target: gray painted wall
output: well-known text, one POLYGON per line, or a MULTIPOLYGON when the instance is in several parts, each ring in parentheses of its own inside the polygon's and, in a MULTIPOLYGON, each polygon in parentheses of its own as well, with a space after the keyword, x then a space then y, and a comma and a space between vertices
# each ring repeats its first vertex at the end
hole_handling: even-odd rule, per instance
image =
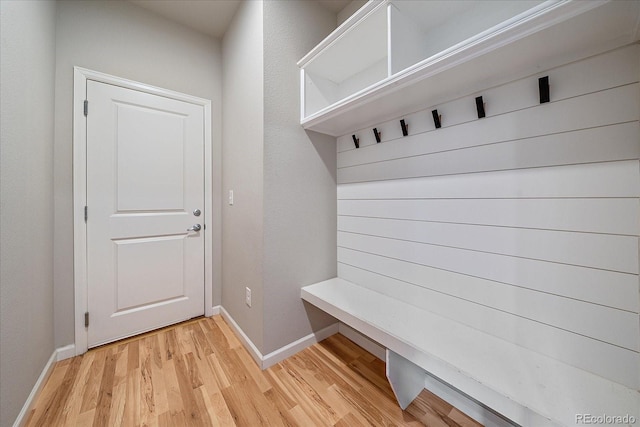
POLYGON ((337 24, 340 25, 355 13, 359 9, 367 3, 367 0, 353 0, 338 13, 337 18, 337 24))
POLYGON ((224 38, 223 46, 223 192, 226 198, 229 190, 234 190, 234 205, 223 204, 223 306, 262 354, 267 354, 333 322, 331 318, 313 308, 306 308, 300 300, 299 290, 301 286, 336 276, 336 159, 334 138, 304 131, 299 123, 299 90, 297 61, 335 28, 336 16, 313 2, 257 1, 242 4, 224 38), (252 289, 252 309, 245 304, 245 286, 252 289))
POLYGON ((214 233, 214 284, 214 306, 221 303, 221 260, 220 253, 221 217, 220 213, 221 163, 221 45, 218 40, 177 24, 128 2, 118 1, 59 1, 57 9, 56 76, 55 168, 54 173, 55 197, 55 344, 60 347, 74 342, 73 251, 72 132, 73 66, 79 66, 212 100, 212 123, 214 222, 211 227, 214 233))
POLYGON ((262 349, 263 229, 263 99, 263 11, 262 2, 250 1, 241 5, 227 31, 223 41, 223 192, 225 196, 223 207, 223 278, 222 301, 223 306, 257 347, 262 349), (245 286, 252 289, 252 309, 245 304, 245 286), (234 191, 234 205, 229 207, 226 197, 230 189, 234 191))
POLYGON ((300 123, 299 70, 295 63, 335 28, 336 16, 315 2, 266 1, 264 5, 264 272, 264 337, 263 354, 267 354, 333 322, 332 318, 310 306, 305 308, 300 298, 300 287, 336 276, 336 163, 335 138, 312 132, 305 132, 300 123))
POLYGON ((1 150, 0 193, 1 197, 0 240, 1 263, 0 268, 0 417, 0 426, 8 426, 13 423, 43 368, 54 351, 53 332, 53 143, 55 52, 55 2, 33 2, 1 1, 0 5, 1 51, 0 67, 1 83, 1 120, 0 124, 1 150))
POLYGON ((206 98, 212 100, 214 175, 214 270, 214 305, 222 303, 264 355, 332 322, 326 315, 304 307, 299 298, 299 287, 336 275, 336 178, 335 139, 303 131, 299 124, 298 70, 294 63, 335 27, 336 16, 312 2, 245 2, 237 13, 223 43, 174 23, 127 2, 6 2, 2 2, 2 350, 2 425, 11 424, 54 348, 74 343, 73 300, 72 86, 74 65, 206 98), (244 286, 252 287, 253 309, 244 305, 244 286), (235 190, 235 206, 225 204, 228 189, 235 190), (222 149, 222 124, 226 124, 222 149), (263 289, 270 294, 263 300, 263 289))

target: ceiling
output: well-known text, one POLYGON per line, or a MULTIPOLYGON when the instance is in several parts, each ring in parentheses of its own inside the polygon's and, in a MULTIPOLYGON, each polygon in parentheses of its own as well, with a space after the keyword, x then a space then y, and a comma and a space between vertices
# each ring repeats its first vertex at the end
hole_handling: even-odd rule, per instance
MULTIPOLYGON (((224 34, 242 0, 130 0, 131 2, 148 10, 152 11, 173 21, 214 37, 221 38, 224 34)), ((336 14, 345 7, 352 0, 279 0, 283 1, 315 1, 336 14)), ((279 1, 277 0, 265 0, 269 1, 279 1)))

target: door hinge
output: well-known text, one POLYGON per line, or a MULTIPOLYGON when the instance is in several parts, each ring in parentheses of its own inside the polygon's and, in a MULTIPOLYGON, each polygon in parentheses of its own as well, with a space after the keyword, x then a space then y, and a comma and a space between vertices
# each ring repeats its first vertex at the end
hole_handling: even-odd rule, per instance
POLYGON ((88 206, 85 206, 84 209, 84 219, 85 223, 87 222, 88 218, 88 206))
POLYGON ((89 325, 89 312, 85 312, 84 317, 85 328, 86 327, 90 326, 89 325))
POLYGON ((84 100, 84 116, 88 116, 88 100, 84 100))

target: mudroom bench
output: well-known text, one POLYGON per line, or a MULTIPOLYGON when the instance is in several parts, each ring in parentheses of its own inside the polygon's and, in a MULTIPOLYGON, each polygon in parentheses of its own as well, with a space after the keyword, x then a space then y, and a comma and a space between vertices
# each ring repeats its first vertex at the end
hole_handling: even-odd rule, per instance
POLYGON ((301 298, 317 307, 386 348, 386 374, 400 406, 405 409, 425 387, 426 374, 437 378, 515 423, 524 426, 580 425, 578 418, 584 414, 604 414, 637 416, 639 399, 637 392, 619 384, 449 319, 340 278, 334 278, 301 288, 301 298))

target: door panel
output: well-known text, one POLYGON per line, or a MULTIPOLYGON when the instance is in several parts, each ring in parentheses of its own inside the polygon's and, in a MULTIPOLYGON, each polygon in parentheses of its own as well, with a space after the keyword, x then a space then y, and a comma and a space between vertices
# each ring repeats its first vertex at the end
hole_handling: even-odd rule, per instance
POLYGON ((87 119, 87 201, 89 217, 87 222, 88 300, 90 319, 87 344, 91 347, 204 314, 204 229, 198 232, 186 230, 203 219, 192 214, 195 209, 204 210, 204 110, 201 106, 93 81, 87 81, 87 93, 90 109, 87 119))
POLYGON ((116 103, 117 129, 117 211, 149 211, 184 210, 185 204, 183 189, 184 183, 185 115, 163 112, 158 110, 116 103))
POLYGON ((184 297, 185 293, 184 284, 184 245, 182 236, 165 236, 150 238, 126 239, 114 241, 116 252, 115 262, 117 266, 116 295, 116 313, 139 307, 152 302, 158 303, 184 297), (144 259, 154 259, 153 268, 141 268, 139 262, 144 259), (139 283, 152 282, 153 286, 140 286, 139 283))

